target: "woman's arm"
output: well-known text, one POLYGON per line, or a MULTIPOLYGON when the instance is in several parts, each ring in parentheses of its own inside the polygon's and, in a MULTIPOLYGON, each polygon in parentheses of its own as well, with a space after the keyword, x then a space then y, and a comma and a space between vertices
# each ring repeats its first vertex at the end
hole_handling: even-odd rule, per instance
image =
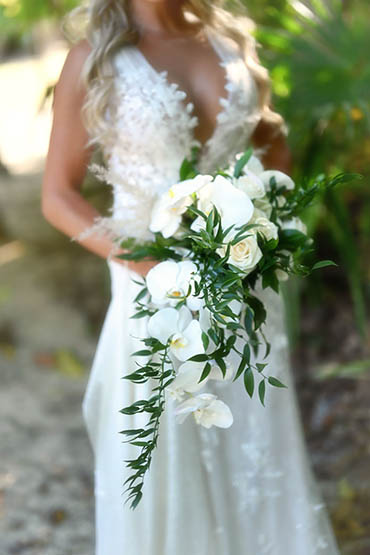
POLYGON ((291 176, 292 168, 292 155, 285 138, 284 134, 281 132, 275 134, 275 128, 270 124, 262 120, 257 126, 251 138, 252 143, 254 148, 266 148, 266 152, 260 157, 265 169, 277 169, 291 176))
MULTIPOLYGON (((46 220, 59 230, 71 237, 76 236, 86 228, 91 226, 99 213, 81 194, 81 187, 92 155, 93 147, 86 148, 88 135, 82 121, 81 110, 85 96, 85 91, 80 81, 80 76, 83 64, 91 48, 87 41, 81 41, 72 47, 68 54, 54 92, 53 111, 53 122, 42 185, 42 213, 46 220)), ((100 236, 96 233, 78 242, 85 248, 103 258, 107 258, 113 247, 113 243, 109 238, 100 236)), ((148 262, 126 262, 113 256, 113 260, 128 265, 133 270, 143 275, 155 264, 148 262)))

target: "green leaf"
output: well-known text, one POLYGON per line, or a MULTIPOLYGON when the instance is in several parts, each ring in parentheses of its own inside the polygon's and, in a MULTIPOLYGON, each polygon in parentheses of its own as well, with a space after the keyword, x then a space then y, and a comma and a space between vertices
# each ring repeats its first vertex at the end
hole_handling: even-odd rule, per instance
POLYGON ((254 311, 248 306, 247 306, 245 311, 244 324, 246 330, 249 335, 251 334, 253 329, 254 315, 254 311))
MULTIPOLYGON (((205 220, 206 222, 207 218, 207 215, 203 212, 194 206, 192 205, 193 206, 189 206, 187 210, 191 213, 193 213, 198 216, 199 216, 205 220)), ((194 235, 195 238, 198 235, 194 235)))
POLYGON ((246 358, 245 360, 243 357, 240 363, 236 373, 232 380, 233 382, 237 380, 244 370, 247 364, 246 358))
POLYGON ((244 375, 244 382, 245 388, 249 396, 252 398, 254 390, 254 376, 252 371, 250 367, 249 367, 245 370, 244 375))
POLYGON ((339 266, 334 261, 330 260, 321 260, 313 265, 311 269, 312 270, 318 269, 321 268, 328 266, 339 266))
POLYGON ((246 301, 249 306, 253 309, 254 315, 254 329, 256 330, 265 322, 266 318, 267 315, 266 310, 263 304, 258 298, 253 296, 249 296, 246 301))
POLYGON ((258 372, 262 372, 263 370, 267 365, 267 363, 256 363, 256 366, 258 370, 258 372))
POLYGON ((283 388, 287 388, 287 386, 281 382, 281 381, 276 378, 272 376, 269 376, 268 379, 269 384, 274 386, 277 387, 283 388))
POLYGON ((275 239, 271 238, 271 239, 263 243, 263 250, 266 252, 273 250, 276 248, 279 242, 279 239, 275 239))
POLYGON ((206 229, 207 233, 211 235, 213 230, 214 222, 214 209, 212 209, 207 218, 206 225, 206 229))
POLYGON ((185 158, 182 163, 180 169, 180 180, 182 181, 195 177, 196 173, 194 169, 193 164, 186 158, 185 158))
POLYGON ((263 358, 266 359, 268 356, 271 350, 271 343, 267 341, 266 342, 266 348, 265 353, 263 358))
POLYGON ((141 373, 137 371, 137 372, 132 373, 127 375, 122 376, 121 379, 127 379, 131 381, 135 381, 145 379, 141 373))
POLYGON ((201 335, 203 344, 205 351, 206 351, 209 345, 209 338, 207 334, 203 330, 201 335))
POLYGON ((307 236, 300 231, 295 229, 286 228, 279 231, 279 247, 282 249, 295 249, 304 244, 307 240, 307 236))
POLYGON ((153 353, 149 350, 139 350, 137 351, 132 353, 131 356, 149 356, 153 353))
POLYGON ((209 330, 208 328, 208 334, 210 338, 211 338, 215 345, 218 345, 220 341, 218 336, 214 329, 210 328, 209 330))
POLYGON ((119 432, 121 434, 130 435, 128 436, 136 435, 142 431, 144 430, 142 429, 138 428, 140 429, 126 429, 119 432))
POLYGON ((250 362, 250 356, 251 352, 250 351, 250 347, 248 343, 247 342, 244 346, 243 351, 243 359, 245 359, 249 365, 250 362))
POLYGON ((235 165, 234 172, 234 177, 238 178, 241 174, 244 167, 247 163, 251 156, 253 151, 252 147, 250 147, 239 159, 236 163, 235 165))
POLYGON ((265 406, 264 402, 265 396, 265 381, 264 379, 260 381, 258 388, 258 392, 260 400, 263 406, 265 406))
POLYGON ((215 356, 215 360, 217 364, 220 368, 223 375, 224 377, 226 373, 226 366, 225 362, 222 357, 218 356, 215 356))
POLYGON ((189 361, 202 362, 207 361, 209 358, 207 354, 198 354, 193 356, 188 359, 189 361))
POLYGON ((119 413, 120 412, 123 414, 130 415, 138 413, 136 412, 141 412, 141 409, 138 407, 132 405, 132 406, 126 408, 120 409, 119 413))
POLYGON ((277 293, 279 293, 279 288, 280 284, 274 269, 270 268, 270 269, 262 274, 262 285, 263 289, 267 289, 265 288, 270 287, 277 293))
POLYGON ((134 304, 135 303, 139 301, 146 295, 148 291, 146 287, 145 287, 138 293, 134 300, 134 304))
POLYGON ((139 490, 134 498, 134 501, 132 502, 131 506, 132 510, 133 508, 134 510, 140 501, 142 497, 142 492, 140 491, 139 490))
POLYGON ((205 379, 209 374, 211 370, 211 364, 208 362, 207 362, 198 381, 198 383, 199 383, 205 379))
POLYGON ((130 316, 130 319, 139 319, 144 317, 150 314, 150 311, 146 310, 142 309, 144 310, 140 310, 133 315, 130 316))

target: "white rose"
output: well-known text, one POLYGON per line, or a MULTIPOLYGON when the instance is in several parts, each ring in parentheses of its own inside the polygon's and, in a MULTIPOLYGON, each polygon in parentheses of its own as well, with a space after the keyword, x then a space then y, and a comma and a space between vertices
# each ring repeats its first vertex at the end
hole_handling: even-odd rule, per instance
POLYGON ((281 225, 282 229, 294 229, 299 231, 305 234, 307 233, 307 228, 303 221, 298 217, 296 216, 289 220, 285 220, 281 221, 281 225))
POLYGON ((272 208, 271 204, 266 195, 265 196, 258 198, 257 197, 254 201, 254 207, 264 214, 262 215, 266 217, 266 218, 270 218, 272 212, 272 208))
MULTIPOLYGON (((237 267, 246 273, 246 274, 253 270, 261 258, 262 257, 262 253, 258 245, 255 234, 252 234, 232 246, 231 244, 228 263, 237 267)), ((226 252, 226 244, 222 247, 216 250, 220 256, 224 256, 226 252)))
POLYGON ((250 199, 262 198, 265 194, 265 188, 263 183, 261 179, 255 174, 251 170, 245 169, 242 175, 238 178, 234 180, 234 185, 239 189, 244 192, 248 195, 250 199))
POLYGON ((263 181, 266 191, 270 190, 271 187, 270 182, 271 178, 274 177, 276 181, 277 187, 285 186, 288 191, 294 189, 295 185, 292 179, 286 174, 280 171, 276 170, 266 170, 259 174, 259 178, 263 181))
POLYGON ((278 239, 278 227, 272 222, 264 216, 261 216, 254 219, 250 222, 257 226, 250 229, 255 232, 260 232, 265 238, 268 242, 271 239, 278 239))

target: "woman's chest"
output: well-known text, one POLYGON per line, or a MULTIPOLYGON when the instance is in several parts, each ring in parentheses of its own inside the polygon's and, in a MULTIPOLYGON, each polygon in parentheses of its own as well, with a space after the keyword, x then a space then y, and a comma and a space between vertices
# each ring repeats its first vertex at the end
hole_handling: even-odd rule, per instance
POLYGON ((204 167, 219 165, 244 147, 260 118, 257 86, 242 58, 229 51, 219 51, 218 64, 219 72, 211 83, 201 83, 201 76, 197 75, 197 80, 180 87, 179 83, 173 82, 173 72, 169 78, 169 69, 161 70, 155 68, 136 46, 126 46, 115 55, 114 115, 113 124, 116 130, 116 144, 126 156, 134 155, 154 161, 158 164, 179 163, 189 154, 194 146, 199 148, 204 167), (192 87, 191 98, 188 87, 192 87), (193 102, 196 96, 198 105, 193 102))
POLYGON ((167 81, 171 84, 176 83, 178 87, 186 96, 184 101, 185 105, 191 105, 193 114, 197 119, 197 124, 194 128, 194 136, 203 145, 212 136, 217 124, 217 116, 221 109, 220 99, 227 99, 228 93, 226 86, 228 82, 227 71, 223 64, 223 60, 207 37, 203 35, 196 38, 192 37, 183 39, 173 39, 165 41, 150 38, 141 40, 135 47, 139 50, 138 56, 147 67, 148 71, 159 74, 165 70, 167 81))

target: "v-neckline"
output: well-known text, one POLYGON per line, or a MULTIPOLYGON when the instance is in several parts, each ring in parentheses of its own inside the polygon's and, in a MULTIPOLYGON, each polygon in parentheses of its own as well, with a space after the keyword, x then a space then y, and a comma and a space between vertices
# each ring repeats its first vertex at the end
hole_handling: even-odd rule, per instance
MULTIPOLYGON (((195 137, 194 129, 199 126, 199 119, 195 112, 195 108, 194 103, 190 100, 186 103, 181 100, 180 102, 184 111, 188 117, 194 121, 196 125, 192 126, 192 144, 199 147, 199 157, 209 149, 218 133, 220 128, 220 124, 230 102, 231 83, 228 68, 226 61, 220 53, 215 44, 216 39, 212 34, 212 30, 205 25, 204 30, 209 44, 213 49, 219 61, 219 66, 223 68, 225 85, 224 88, 224 95, 218 97, 218 101, 220 108, 216 116, 216 122, 212 133, 204 143, 195 137)), ((168 70, 157 70, 136 44, 132 45, 137 54, 148 69, 157 79, 161 79, 169 90, 174 90, 182 95, 183 100, 189 99, 189 95, 175 82, 168 80, 168 70)))

